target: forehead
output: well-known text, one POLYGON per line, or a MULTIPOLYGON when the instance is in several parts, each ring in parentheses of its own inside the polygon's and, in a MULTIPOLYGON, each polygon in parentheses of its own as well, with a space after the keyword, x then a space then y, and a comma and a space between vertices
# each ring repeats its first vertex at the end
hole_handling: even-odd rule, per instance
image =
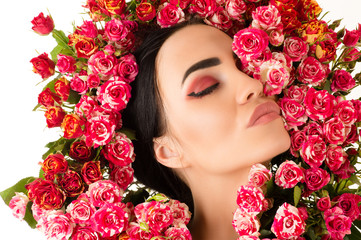
POLYGON ((172 35, 165 41, 160 50, 157 57, 156 64, 158 80, 161 80, 164 75, 172 74, 172 76, 178 76, 184 74, 188 67, 198 61, 212 57, 219 57, 221 60, 223 56, 232 54, 232 39, 225 33, 213 27, 200 24, 187 26, 179 30, 172 35))

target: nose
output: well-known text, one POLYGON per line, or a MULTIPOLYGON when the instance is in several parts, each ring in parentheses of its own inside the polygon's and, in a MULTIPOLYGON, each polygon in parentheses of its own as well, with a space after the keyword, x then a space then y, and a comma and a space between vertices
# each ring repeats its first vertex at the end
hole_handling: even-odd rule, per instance
POLYGON ((237 85, 236 94, 236 99, 237 103, 242 105, 247 103, 253 99, 257 98, 263 95, 263 85, 260 81, 250 77, 244 73, 240 73, 242 74, 237 85))

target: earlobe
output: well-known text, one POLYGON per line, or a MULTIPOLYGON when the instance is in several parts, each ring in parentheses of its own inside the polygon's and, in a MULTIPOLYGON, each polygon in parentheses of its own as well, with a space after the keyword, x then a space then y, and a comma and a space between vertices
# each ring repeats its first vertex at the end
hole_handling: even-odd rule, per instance
POLYGON ((177 146, 170 138, 166 136, 164 136, 153 139, 153 147, 155 155, 155 159, 156 158, 158 162, 167 167, 172 168, 183 168, 185 167, 183 163, 182 162, 182 158, 179 150, 180 150, 177 146))

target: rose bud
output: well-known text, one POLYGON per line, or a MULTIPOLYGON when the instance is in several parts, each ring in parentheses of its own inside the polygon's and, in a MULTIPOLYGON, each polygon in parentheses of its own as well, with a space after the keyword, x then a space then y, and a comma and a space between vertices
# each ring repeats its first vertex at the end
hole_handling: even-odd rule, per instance
POLYGON ((53 19, 49 16, 44 17, 44 14, 41 12, 38 16, 34 18, 31 22, 33 25, 32 29, 38 34, 43 35, 48 35, 54 28, 54 24, 53 19))
POLYGON ((85 141, 80 140, 72 143, 71 148, 70 146, 69 156, 78 161, 83 163, 88 161, 92 159, 94 156, 94 152, 91 147, 88 147, 85 142, 85 141))
POLYGON ((41 163, 42 169, 46 174, 54 175, 60 173, 64 173, 68 168, 68 163, 62 154, 51 154, 43 161, 45 162, 41 163))
POLYGON ((48 128, 59 127, 60 127, 63 120, 66 114, 64 110, 61 107, 57 106, 50 106, 45 113, 46 121, 48 128))
POLYGON ((55 102, 59 104, 61 103, 61 101, 60 97, 56 94, 52 92, 51 92, 50 88, 46 88, 45 90, 41 92, 38 96, 38 103, 46 107, 48 107, 55 106, 55 102))
POLYGON ((55 63, 49 58, 47 53, 44 53, 34 58, 30 61, 33 65, 33 72, 39 74, 43 79, 44 80, 48 78, 54 74, 55 72, 55 63))
POLYGON ((154 6, 150 3, 146 2, 141 2, 136 8, 136 15, 138 16, 139 20, 146 22, 147 21, 151 21, 156 15, 156 10, 154 6))
POLYGON ((54 89, 57 94, 61 97, 63 101, 66 101, 68 99, 70 91, 70 82, 63 76, 57 80, 54 85, 54 89))
POLYGON ((65 116, 61 126, 64 132, 64 138, 70 139, 79 137, 84 134, 83 133, 82 127, 85 123, 84 122, 78 115, 74 114, 69 114, 65 116))
POLYGON ((361 33, 357 30, 348 31, 346 28, 346 33, 343 39, 343 42, 346 47, 354 47, 360 39, 361 33))

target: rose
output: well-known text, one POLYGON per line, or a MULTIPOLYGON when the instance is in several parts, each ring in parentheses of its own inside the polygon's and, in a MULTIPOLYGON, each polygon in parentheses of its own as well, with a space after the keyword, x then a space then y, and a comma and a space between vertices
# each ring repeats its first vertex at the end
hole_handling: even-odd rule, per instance
POLYGON ((134 48, 136 39, 133 33, 131 32, 129 32, 126 38, 120 40, 116 42, 114 42, 114 45, 116 48, 118 50, 125 53, 126 52, 130 51, 134 48))
POLYGON ((89 161, 91 162, 86 162, 83 166, 81 170, 81 174, 84 181, 88 185, 99 180, 103 179, 103 178, 100 167, 100 162, 98 161, 89 161))
POLYGON ((111 75, 117 60, 116 59, 113 55, 106 55, 103 51, 99 51, 93 55, 89 58, 88 65, 89 69, 95 74, 100 74, 100 76, 104 76, 111 75))
POLYGON ((281 16, 281 20, 283 25, 284 33, 287 34, 292 32, 296 29, 298 29, 301 25, 301 23, 299 19, 298 20, 299 14, 292 6, 287 4, 283 4, 277 7, 279 11, 281 16))
POLYGON ((357 117, 357 113, 352 102, 347 100, 341 100, 341 97, 340 99, 341 101, 335 106, 335 114, 345 125, 349 126, 353 125, 356 121, 358 116, 357 117))
POLYGON ((317 203, 317 208, 321 211, 323 212, 331 208, 331 201, 329 196, 325 197, 323 197, 318 200, 317 203))
POLYGON ((134 55, 130 54, 128 54, 123 56, 119 59, 119 60, 117 65, 114 68, 113 74, 120 77, 129 83, 133 81, 137 75, 138 73, 138 66, 135 59, 134 55))
POLYGON ((90 184, 87 193, 88 197, 89 196, 91 204, 96 207, 101 207, 107 203, 120 203, 122 199, 123 191, 116 183, 110 180, 100 180, 98 181, 90 184))
POLYGON ((283 203, 278 209, 275 216, 274 221, 270 230, 276 235, 277 239, 293 239, 300 236, 304 233, 306 224, 299 211, 297 208, 287 203, 283 203))
POLYGON ((351 100, 349 100, 353 103, 356 113, 357 117, 358 115, 356 122, 360 122, 361 120, 361 100, 353 99, 351 100))
POLYGON ((349 130, 349 134, 348 134, 346 139, 343 144, 343 146, 347 146, 348 144, 352 144, 357 142, 358 140, 359 142, 359 134, 358 134, 356 125, 351 125, 353 126, 350 126, 349 130))
POLYGON ((61 125, 62 130, 63 128, 64 134, 64 138, 70 139, 75 138, 77 138, 83 135, 84 131, 83 133, 82 127, 84 126, 84 120, 79 117, 78 115, 74 114, 69 114, 65 116, 61 125))
POLYGON ((173 221, 172 225, 175 226, 180 227, 188 224, 191 218, 191 212, 190 212, 188 207, 186 204, 182 203, 177 200, 170 199, 168 203, 167 203, 170 208, 172 212, 173 217, 173 221))
POLYGON ((355 171, 355 169, 353 165, 350 165, 350 161, 351 160, 347 159, 346 160, 341 166, 339 169, 333 172, 335 174, 341 179, 345 179, 350 178, 351 174, 353 174, 355 171))
POLYGON ((78 74, 74 74, 76 75, 71 79, 70 85, 71 89, 79 93, 80 94, 85 94, 88 89, 87 81, 86 80, 86 76, 79 76, 78 74))
POLYGON ((296 157, 299 157, 299 151, 301 148, 303 144, 306 140, 306 135, 304 131, 300 131, 297 130, 293 131, 292 130, 290 137, 291 141, 291 145, 290 150, 291 154, 296 157))
POLYGON ((320 86, 325 80, 327 76, 327 73, 325 67, 318 60, 313 57, 308 57, 301 61, 301 62, 298 68, 297 67, 298 80, 306 84, 309 84, 313 86, 320 86))
POLYGON ((52 211, 42 218, 40 218, 38 223, 37 224, 37 229, 44 233, 47 239, 54 239, 65 240, 69 239, 72 234, 75 224, 70 220, 68 216, 61 211, 52 211))
POLYGON ((104 30, 105 32, 105 34, 109 40, 110 41, 114 42, 127 38, 128 33, 129 35, 129 30, 127 26, 128 25, 125 25, 123 21, 115 18, 111 20, 107 22, 106 22, 104 30))
POLYGON ((13 216, 21 220, 24 219, 25 214, 27 205, 29 201, 28 197, 23 193, 21 192, 15 192, 15 196, 12 197, 8 205, 9 205, 9 207, 12 211, 13 216))
POLYGON ((98 34, 98 31, 96 25, 91 21, 89 21, 85 20, 81 26, 77 29, 79 34, 80 34, 86 37, 91 38, 96 38, 98 34))
POLYGON ((96 148, 99 146, 105 145, 110 142, 113 136, 116 126, 116 124, 115 119, 110 116, 104 115, 100 115, 91 118, 87 121, 86 126, 86 130, 85 134, 86 138, 86 142, 88 146, 92 146, 96 148))
POLYGON ((242 59, 249 61, 258 58, 265 50, 268 46, 269 38, 266 32, 262 30, 258 29, 247 28, 241 30, 235 34, 233 39, 232 50, 242 59))
POLYGON ((327 166, 331 171, 335 171, 339 169, 344 162, 345 162, 347 155, 341 146, 333 145, 332 144, 328 146, 326 154, 326 158, 325 162, 327 166))
POLYGON ((335 117, 330 119, 323 124, 323 129, 324 135, 328 143, 335 144, 341 144, 345 141, 348 134, 347 130, 344 124, 338 117, 335 117))
POLYGON ((248 184, 252 185, 256 187, 261 187, 267 183, 272 177, 272 174, 270 170, 266 168, 263 164, 255 164, 254 166, 253 164, 248 175, 248 184))
POLYGON ((304 175, 305 173, 305 182, 308 189, 312 191, 316 191, 322 188, 329 183, 330 179, 330 175, 329 174, 326 170, 319 168, 309 168, 311 169, 306 169, 304 175))
POLYGON ((38 96, 38 103, 46 107, 54 106, 55 104, 55 102, 59 104, 61 103, 61 101, 60 97, 56 94, 52 92, 51 92, 50 88, 47 88, 41 92, 38 96))
POLYGON ((271 30, 269 33, 269 40, 271 44, 272 45, 277 47, 278 46, 282 45, 282 44, 284 41, 284 34, 282 30, 271 30))
POLYGON ((130 139, 124 134, 120 132, 117 132, 114 137, 112 141, 103 148, 103 152, 102 152, 105 158, 109 161, 118 166, 125 166, 130 164, 134 161, 135 157, 133 144, 132 143, 130 139))
POLYGON ((78 224, 75 228, 71 237, 72 240, 82 240, 86 239, 87 240, 97 240, 101 239, 99 233, 95 232, 94 231, 91 226, 79 226, 78 224))
POLYGON ((326 144, 322 138, 320 136, 316 135, 309 135, 306 140, 303 144, 300 152, 301 156, 307 164, 313 168, 320 167, 325 159, 326 157, 326 144))
POLYGON ((70 170, 69 169, 66 173, 59 177, 57 179, 59 185, 64 191, 68 197, 74 197, 84 192, 84 188, 83 182, 80 176, 77 172, 70 170))
POLYGON ((253 214, 257 214, 264 210, 265 206, 264 205, 265 198, 263 193, 259 188, 249 185, 243 185, 238 189, 237 194, 237 203, 240 208, 245 210, 249 213, 253 214))
POLYGON ((279 186, 285 189, 286 188, 292 188, 296 186, 298 182, 303 182, 303 172, 302 168, 292 161, 287 160, 281 164, 277 170, 275 176, 275 183, 279 186))
POLYGON ((76 61, 74 58, 74 57, 61 54, 58 54, 57 58, 58 60, 56 64, 56 65, 58 68, 59 72, 64 73, 71 73, 75 72, 76 68, 76 64, 75 66, 76 61))
POLYGON ((226 2, 226 4, 225 8, 228 13, 229 16, 235 20, 241 20, 243 19, 243 15, 246 11, 247 7, 246 3, 242 0, 230 0, 226 2))
POLYGON ((361 32, 358 30, 354 30, 350 31, 346 29, 346 32, 343 38, 343 42, 346 47, 355 47, 355 46, 359 40, 361 35, 361 32))
POLYGON ((92 97, 85 95, 83 95, 80 99, 78 103, 76 104, 74 112, 79 116, 83 116, 86 118, 90 118, 91 116, 92 111, 99 106, 97 101, 92 97))
POLYGON ((359 204, 361 201, 361 197, 358 195, 350 193, 343 193, 343 194, 332 199, 333 202, 336 202, 336 206, 340 207, 343 211, 343 214, 347 216, 353 221, 359 218, 360 213, 359 204))
POLYGON ((300 11, 301 18, 303 21, 307 21, 310 19, 315 19, 321 13, 322 9, 319 5, 315 0, 303 0, 301 3, 301 7, 299 11, 300 11))
POLYGON ((100 84, 100 79, 98 75, 96 74, 89 74, 87 80, 87 84, 89 88, 97 88, 100 84))
POLYGON ((329 209, 324 212, 324 216, 326 227, 328 232, 331 236, 331 239, 343 239, 346 234, 350 234, 351 232, 350 227, 351 229, 352 221, 348 216, 343 215, 343 210, 337 206, 334 207, 330 209, 329 209))
POLYGON ((239 209, 238 207, 233 216, 232 225, 236 231, 240 236, 245 235, 250 235, 257 236, 257 237, 261 234, 258 232, 260 228, 260 222, 256 215, 247 212, 240 208, 239 209))
POLYGON ((284 97, 292 99, 299 103, 303 103, 307 92, 309 88, 307 85, 293 85, 283 91, 284 93, 284 97))
POLYGON ((325 90, 318 91, 313 88, 310 88, 307 92, 304 103, 306 108, 306 113, 311 119, 316 121, 325 119, 331 116, 333 113, 335 97, 334 96, 330 94, 325 90))
POLYGON ((111 171, 110 176, 110 180, 111 180, 117 183, 119 187, 125 190, 128 186, 133 180, 134 172, 133 168, 129 166, 119 167, 114 166, 111 171))
POLYGON ((114 78, 115 79, 109 80, 100 87, 97 93, 98 99, 98 100, 102 105, 105 108, 111 109, 115 111, 119 111, 125 108, 131 96, 130 94, 131 88, 129 84, 121 79, 120 77, 114 77, 114 78))
POLYGON ((342 60, 345 62, 351 62, 357 60, 361 55, 361 53, 357 48, 353 47, 348 49, 344 52, 344 53, 342 57, 342 60))
POLYGON ((192 0, 189 9, 189 13, 194 13, 198 15, 203 18, 205 18, 211 15, 213 15, 217 7, 216 2, 213 0, 192 0))
MULTIPOLYGON (((143 228, 141 228, 139 223, 134 222, 130 222, 129 226, 126 231, 127 234, 129 235, 130 239, 151 239, 156 236, 159 234, 152 229, 147 230, 142 227, 143 228)), ((143 227, 146 224, 142 222, 143 227)))
POLYGON ((98 50, 98 47, 92 38, 85 37, 81 35, 76 35, 78 36, 74 39, 73 40, 70 36, 70 45, 74 45, 75 49, 77 53, 77 57, 80 58, 85 58, 87 59, 92 55, 98 50))
POLYGON ((92 216, 96 210, 95 208, 90 202, 82 200, 74 200, 67 206, 66 211, 70 216, 72 221, 77 224, 91 225, 91 221, 90 221, 92 216))
POLYGON ((296 128, 305 124, 308 119, 308 118, 305 113, 305 107, 299 103, 295 100, 287 98, 282 98, 279 102, 282 112, 282 114, 288 126, 288 128, 296 128))
POLYGON ((293 61, 297 62, 302 60, 307 57, 307 54, 309 50, 309 45, 300 38, 298 37, 289 37, 285 39, 283 49, 284 53, 291 57, 292 61, 293 61))
POLYGON ((311 121, 304 127, 303 132, 304 130, 307 135, 318 135, 323 137, 323 131, 321 125, 316 122, 311 121))
POLYGON ((36 204, 41 208, 48 210, 59 209, 63 206, 66 197, 63 191, 56 185, 52 182, 38 178, 39 179, 37 179, 30 183, 25 185, 25 187, 28 191, 28 196, 30 201, 32 201, 36 204))
POLYGON ((158 8, 157 19, 157 24, 163 28, 167 28, 172 26, 178 23, 185 21, 185 15, 182 9, 179 7, 170 3, 164 3, 158 8))
POLYGON ((165 237, 168 237, 169 239, 186 240, 191 240, 192 238, 192 237, 188 229, 186 228, 180 228, 170 227, 172 228, 168 228, 165 232, 165 237))
POLYGON ((299 28, 297 30, 299 36, 305 41, 311 45, 315 43, 317 41, 322 41, 322 40, 324 36, 329 30, 326 22, 317 19, 313 19, 305 23, 299 28))
POLYGON ((48 35, 54 28, 54 24, 53 19, 49 16, 44 17, 44 14, 41 12, 38 16, 34 18, 31 22, 33 24, 32 29, 33 30, 38 34, 43 35, 48 35))
POLYGON ((156 16, 156 10, 154 6, 150 3, 146 2, 141 2, 136 8, 136 14, 139 19, 140 20, 145 22, 150 21, 156 16))
POLYGON ((122 232, 127 228, 129 215, 124 209, 124 204, 120 204, 106 203, 93 214, 91 220, 92 218, 93 225, 92 223, 93 230, 99 232, 103 238, 110 237, 118 234, 122 232))
POLYGON ((52 154, 48 155, 41 165, 42 169, 46 174, 50 174, 53 175, 66 172, 68 168, 68 163, 65 158, 62 154, 56 153, 58 154, 52 154))
POLYGON ((30 61, 33 65, 33 72, 39 74, 43 79, 44 80, 48 78, 54 74, 55 72, 55 63, 49 58, 47 53, 43 53, 37 57, 32 58, 30 61))
POLYGON ((233 24, 231 19, 226 10, 222 7, 217 7, 213 15, 210 15, 203 21, 209 25, 213 26, 223 31, 225 31, 229 30, 232 26, 233 24))
POLYGON ((355 79, 353 78, 352 77, 350 73, 344 70, 335 70, 333 77, 332 76, 331 90, 335 92, 338 91, 347 91, 351 89, 355 86, 355 79))
POLYGON ((281 16, 278 10, 275 6, 271 5, 267 5, 269 6, 263 6, 257 7, 255 11, 252 12, 252 17, 253 19, 252 23, 252 27, 261 29, 267 31, 278 29, 282 29, 283 27, 281 23, 281 16))
POLYGON ((126 1, 124 0, 99 0, 97 1, 100 7, 103 11, 103 12, 109 16, 116 15, 121 15, 125 9, 126 3, 126 1))
POLYGON ((336 56, 336 47, 337 41, 336 43, 332 40, 323 40, 319 42, 317 42, 311 46, 310 50, 311 54, 315 55, 317 59, 321 62, 328 62, 334 60, 336 56))
POLYGON ((66 114, 66 113, 61 107, 57 106, 51 106, 49 107, 48 107, 44 115, 46 119, 47 127, 50 128, 56 127, 60 127, 63 120, 66 114))
POLYGON ((90 160, 94 157, 94 152, 91 148, 86 145, 85 141, 81 140, 79 140, 73 142, 70 147, 69 154, 70 157, 82 163, 86 162, 90 160))
POLYGON ((63 76, 57 80, 54 85, 54 89, 56 94, 60 96, 63 101, 66 101, 68 99, 70 92, 70 82, 63 76))

